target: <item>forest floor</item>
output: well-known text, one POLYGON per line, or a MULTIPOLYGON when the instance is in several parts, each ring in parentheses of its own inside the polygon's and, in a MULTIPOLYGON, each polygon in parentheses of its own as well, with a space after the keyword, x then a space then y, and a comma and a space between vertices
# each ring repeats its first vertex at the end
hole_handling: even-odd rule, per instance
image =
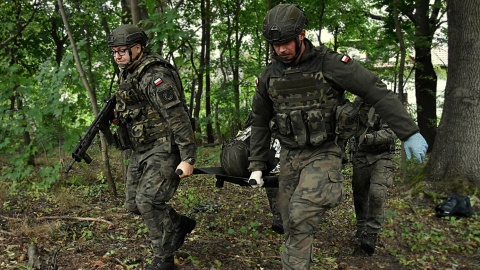
MULTIPOLYGON (((124 187, 120 163, 113 163, 118 195, 114 197, 110 196, 103 175, 100 171, 100 160, 95 160, 89 165, 76 163, 68 177, 63 177, 47 192, 19 186, 12 188, 12 182, 0 182, 0 269, 28 269, 36 257, 41 265, 38 269, 142 269, 151 262, 152 256, 145 226, 140 218, 126 212, 123 208, 124 187)), ((480 229, 478 200, 476 196, 471 197, 475 214, 469 218, 439 218, 435 216, 434 206, 446 198, 435 198, 411 190, 423 190, 426 184, 418 183, 415 187, 397 179, 389 192, 389 201, 386 211, 386 222, 374 255, 354 254, 355 246, 352 237, 355 231, 350 179, 351 169, 347 166, 344 173, 346 195, 341 205, 327 212, 315 236, 313 269, 480 269, 480 229)), ((183 181, 171 203, 175 209, 196 219, 198 225, 175 256, 178 269, 240 270, 247 269, 281 269, 280 253, 283 237, 270 230, 272 218, 264 190, 225 183, 224 188, 216 188, 214 175, 195 175, 183 181)), ((219 147, 200 148, 198 167, 218 166, 219 147)))

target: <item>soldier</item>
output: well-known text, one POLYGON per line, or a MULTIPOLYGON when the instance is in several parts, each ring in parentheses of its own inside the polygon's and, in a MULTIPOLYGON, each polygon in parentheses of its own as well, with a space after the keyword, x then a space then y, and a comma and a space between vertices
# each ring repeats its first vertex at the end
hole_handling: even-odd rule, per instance
POLYGON ((272 137, 279 139, 281 146, 278 203, 282 218, 285 232, 285 246, 281 255, 283 269, 309 269, 311 265, 313 236, 325 211, 338 205, 343 197, 343 177, 341 173, 342 148, 337 140, 334 112, 336 107, 344 98, 344 91, 348 91, 362 98, 373 106, 399 138, 405 142, 405 150, 409 159, 412 153, 418 161, 422 162, 426 152, 427 145, 417 126, 396 96, 377 76, 348 57, 337 53, 322 45, 316 49, 305 36, 305 26, 307 19, 304 13, 298 6, 290 4, 279 4, 271 9, 267 14, 263 24, 263 35, 273 48, 272 61, 263 71, 259 77, 252 105, 253 118, 251 140, 250 179, 255 179, 260 187, 263 183, 262 176, 267 169, 268 151, 272 137))
MULTIPOLYGON (((369 111, 369 117, 367 125, 367 130, 359 136, 350 139, 351 158, 353 166, 353 178, 352 182, 354 205, 356 217, 356 231, 354 239, 359 243, 361 249, 370 255, 374 254, 378 235, 384 223, 384 210, 387 199, 387 192, 393 181, 394 166, 393 159, 393 154, 395 150, 395 143, 396 137, 392 130, 381 119, 379 115, 374 113, 375 109, 368 104, 364 104, 362 108, 369 111)), ((362 103, 362 99, 358 98, 354 102, 362 103)))
POLYGON ((174 269, 174 253, 183 243, 187 234, 193 230, 196 224, 195 220, 179 214, 167 203, 173 196, 182 178, 192 175, 196 156, 196 149, 194 135, 185 103, 184 94, 179 76, 175 68, 159 55, 149 52, 145 49, 148 39, 144 32, 135 26, 127 24, 116 28, 108 38, 108 45, 111 50, 111 54, 121 70, 118 90, 115 94, 117 102, 115 113, 123 149, 132 149, 126 176, 126 196, 125 207, 128 211, 142 216, 146 225, 154 254, 154 261, 145 269, 152 270, 161 270, 174 269), (176 170, 183 173, 177 175, 176 170))

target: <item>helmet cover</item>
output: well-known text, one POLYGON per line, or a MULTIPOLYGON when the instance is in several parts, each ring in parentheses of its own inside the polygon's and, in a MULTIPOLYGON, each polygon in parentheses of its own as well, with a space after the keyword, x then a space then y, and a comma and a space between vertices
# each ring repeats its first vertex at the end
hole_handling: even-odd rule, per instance
POLYGON ((298 5, 290 4, 279 4, 271 9, 267 14, 267 16, 265 17, 262 29, 262 33, 267 41, 272 44, 280 44, 288 42, 296 38, 301 32, 304 28, 305 24, 307 23, 307 19, 304 12, 300 9, 298 5))
POLYGON ((147 44, 148 38, 144 31, 133 25, 129 24, 125 24, 117 28, 109 35, 108 40, 108 46, 111 47, 126 45, 130 45, 138 43, 143 47, 147 44))

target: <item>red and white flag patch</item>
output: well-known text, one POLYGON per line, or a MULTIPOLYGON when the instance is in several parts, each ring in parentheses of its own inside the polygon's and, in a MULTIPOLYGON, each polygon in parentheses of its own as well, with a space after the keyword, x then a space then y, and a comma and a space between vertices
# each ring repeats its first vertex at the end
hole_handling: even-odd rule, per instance
POLYGON ((348 63, 349 62, 351 58, 347 55, 343 55, 340 61, 344 63, 348 63))
POLYGON ((160 85, 163 81, 161 78, 158 78, 154 80, 154 84, 157 86, 160 85))

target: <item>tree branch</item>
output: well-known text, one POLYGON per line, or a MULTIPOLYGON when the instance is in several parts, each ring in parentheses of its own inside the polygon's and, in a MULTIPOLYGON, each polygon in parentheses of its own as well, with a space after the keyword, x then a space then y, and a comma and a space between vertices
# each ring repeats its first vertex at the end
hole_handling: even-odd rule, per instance
POLYGON ((85 221, 89 221, 100 222, 104 223, 108 225, 107 229, 111 229, 114 225, 113 223, 104 219, 87 217, 79 217, 61 216, 45 216, 36 218, 37 220, 56 219, 69 219, 85 221))
MULTIPOLYGON (((85 217, 81 217, 61 216, 44 216, 42 217, 37 217, 36 220, 58 219, 69 219, 74 220, 89 221, 100 222, 104 223, 108 225, 107 229, 111 229, 114 225, 113 223, 107 220, 98 218, 85 217)), ((9 220, 21 221, 25 219, 4 216, 0 216, 0 218, 8 220, 9 220)), ((12 234, 10 233, 2 230, 0 232, 8 234, 12 234)))

